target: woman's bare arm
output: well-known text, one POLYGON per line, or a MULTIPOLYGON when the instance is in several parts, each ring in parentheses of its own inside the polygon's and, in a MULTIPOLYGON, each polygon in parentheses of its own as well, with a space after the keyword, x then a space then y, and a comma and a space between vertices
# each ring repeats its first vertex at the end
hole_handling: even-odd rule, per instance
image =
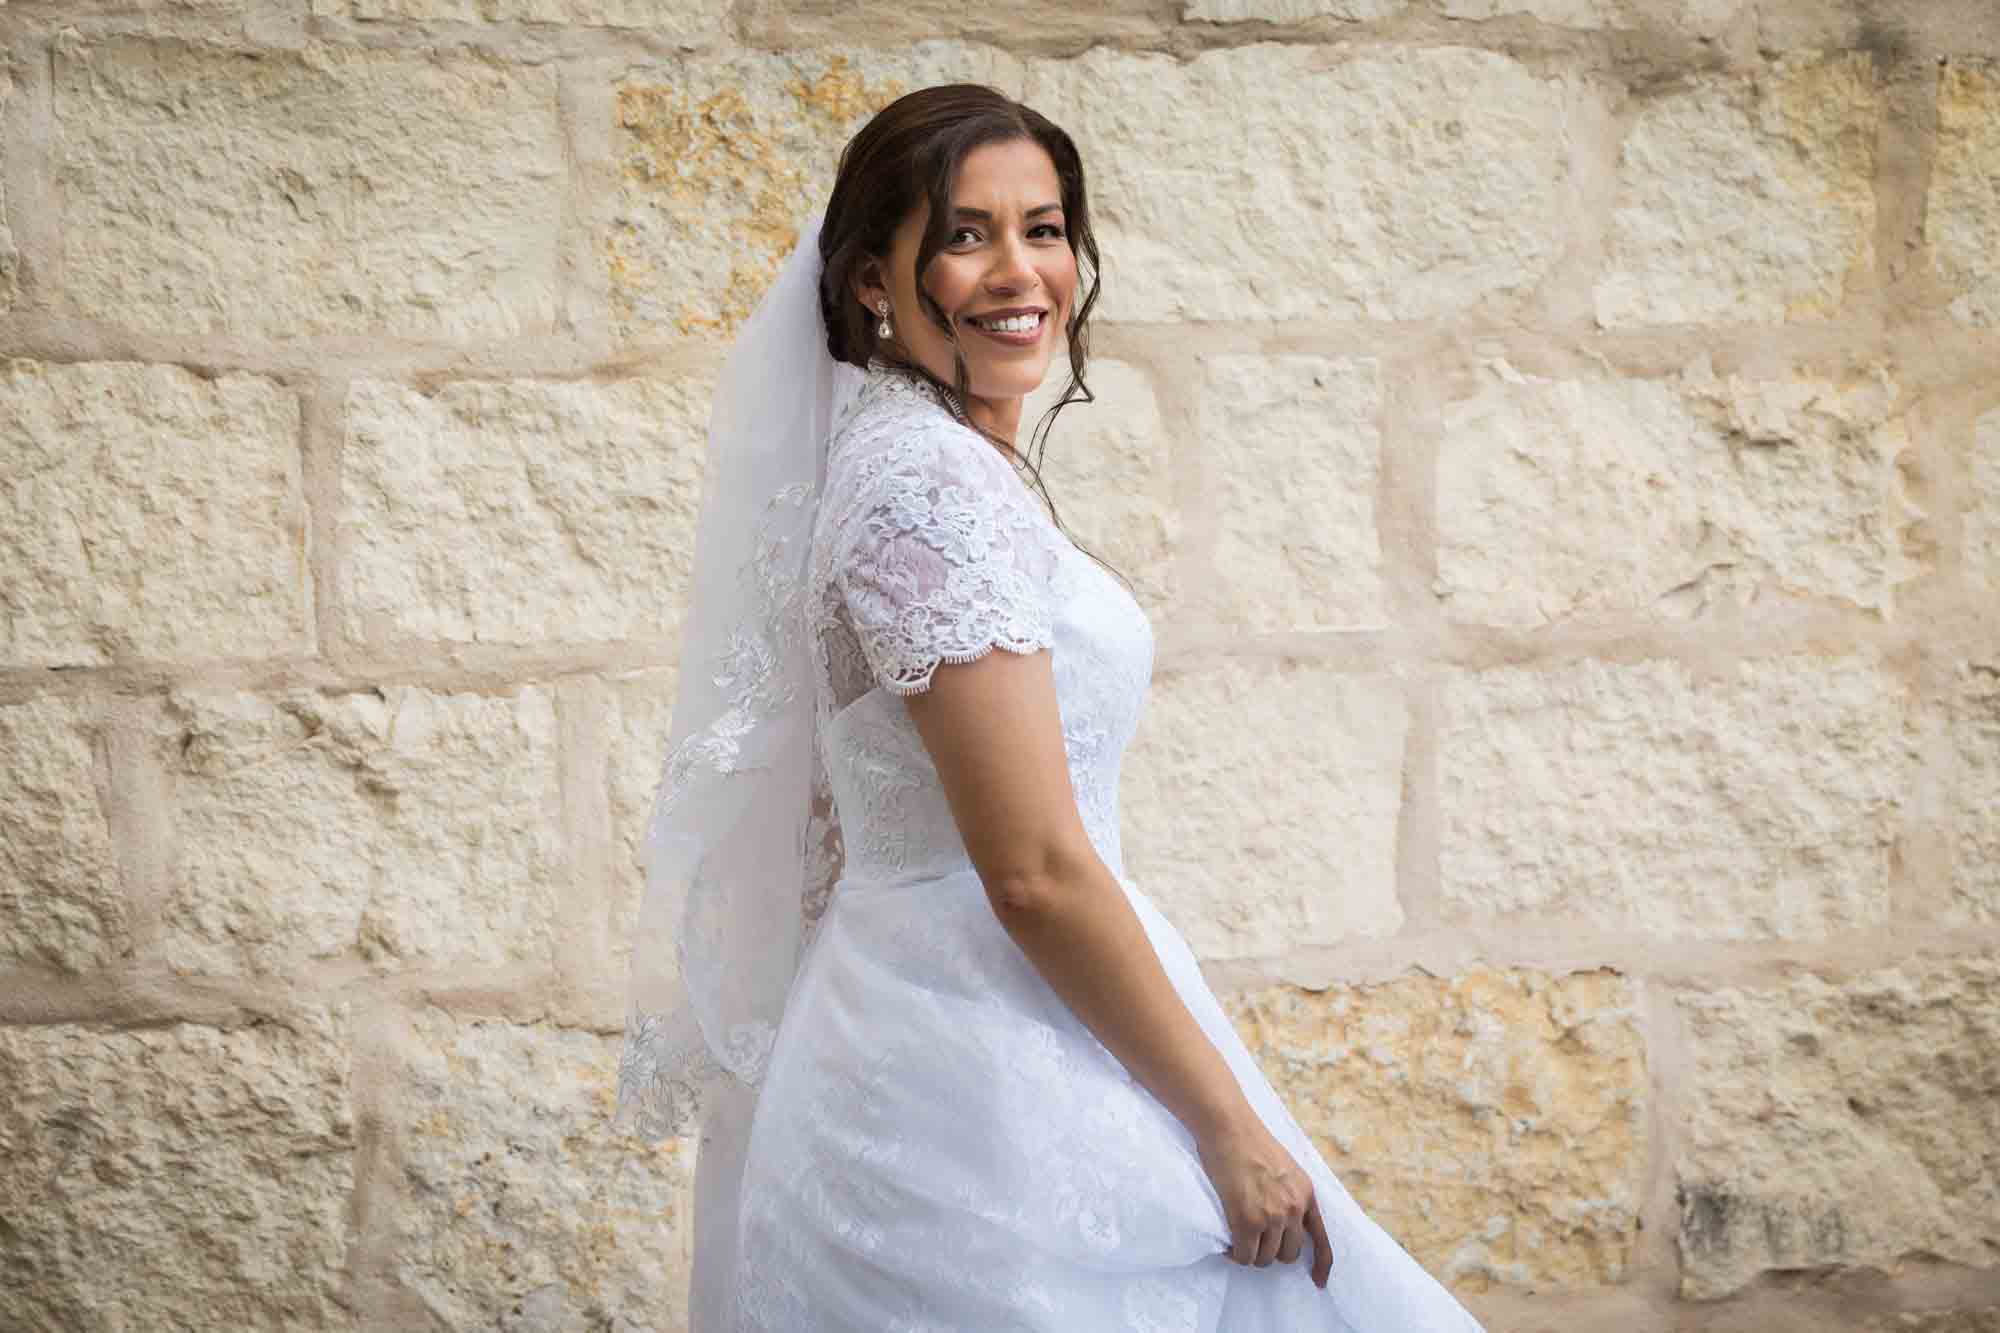
POLYGON ((996 650, 970 663, 940 665, 929 689, 905 700, 935 765, 962 836, 1000 923, 1073 1011, 1144 1086, 1200 1138, 1224 1132, 1253 1112, 1224 1061, 1181 1001, 1121 887, 1096 853, 1083 827, 1069 778, 1050 654, 996 650))
POLYGON ((1224 1060, 1181 1000, 1124 892, 1087 839, 1070 784, 1049 650, 1024 655, 998 649, 970 663, 938 665, 929 690, 907 697, 910 713, 940 775, 953 815, 999 921, 1057 993, 1138 1081, 1188 1127, 1226 1214, 1234 1262, 1259 1266, 1297 1260, 1308 1237, 1314 1244, 1313 1282, 1324 1288, 1332 1265, 1327 1236, 1310 1180, 1258 1118, 1224 1060))

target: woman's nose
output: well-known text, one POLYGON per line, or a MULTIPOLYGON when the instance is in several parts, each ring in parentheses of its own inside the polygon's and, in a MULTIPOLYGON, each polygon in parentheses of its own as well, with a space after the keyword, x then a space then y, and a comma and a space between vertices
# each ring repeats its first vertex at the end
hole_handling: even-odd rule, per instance
POLYGON ((1034 285, 1036 279, 1024 239, 1018 236, 1011 236, 1003 239, 993 252, 994 260, 986 276, 986 285, 997 293, 1014 291, 1034 285))

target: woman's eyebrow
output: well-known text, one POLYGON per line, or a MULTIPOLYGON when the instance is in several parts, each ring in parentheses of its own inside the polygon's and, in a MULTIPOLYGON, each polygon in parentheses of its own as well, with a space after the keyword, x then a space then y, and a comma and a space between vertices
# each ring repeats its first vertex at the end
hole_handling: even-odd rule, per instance
MULTIPOLYGON (((993 221, 993 214, 983 209, 959 206, 953 209, 954 217, 977 221, 988 222, 993 221)), ((1027 218, 1033 218, 1046 213, 1060 211, 1061 205, 1057 203, 1046 203, 1030 209, 1023 215, 1027 218)))

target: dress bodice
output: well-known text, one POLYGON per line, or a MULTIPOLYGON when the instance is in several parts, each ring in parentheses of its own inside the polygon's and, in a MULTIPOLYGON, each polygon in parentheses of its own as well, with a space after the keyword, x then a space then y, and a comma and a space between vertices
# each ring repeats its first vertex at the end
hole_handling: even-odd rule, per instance
POLYGON ((939 664, 973 659, 996 647, 1021 652, 1050 648, 1070 780, 1086 833, 1108 868, 1123 876, 1117 801, 1120 762, 1140 718, 1155 656, 1151 622, 1118 579, 1069 542, 999 450, 940 403, 930 388, 895 370, 874 367, 833 435, 810 563, 817 672, 817 768, 844 883, 892 883, 962 871, 970 862, 938 777, 901 697, 927 689, 939 664))

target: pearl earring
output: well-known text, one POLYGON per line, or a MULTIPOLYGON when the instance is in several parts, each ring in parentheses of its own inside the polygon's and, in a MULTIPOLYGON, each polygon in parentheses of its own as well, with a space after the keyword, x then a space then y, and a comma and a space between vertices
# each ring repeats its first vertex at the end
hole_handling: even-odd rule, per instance
POLYGON ((878 299, 876 310, 881 319, 877 332, 878 338, 885 341, 892 337, 893 331, 888 317, 889 313, 889 303, 884 299, 878 299))

